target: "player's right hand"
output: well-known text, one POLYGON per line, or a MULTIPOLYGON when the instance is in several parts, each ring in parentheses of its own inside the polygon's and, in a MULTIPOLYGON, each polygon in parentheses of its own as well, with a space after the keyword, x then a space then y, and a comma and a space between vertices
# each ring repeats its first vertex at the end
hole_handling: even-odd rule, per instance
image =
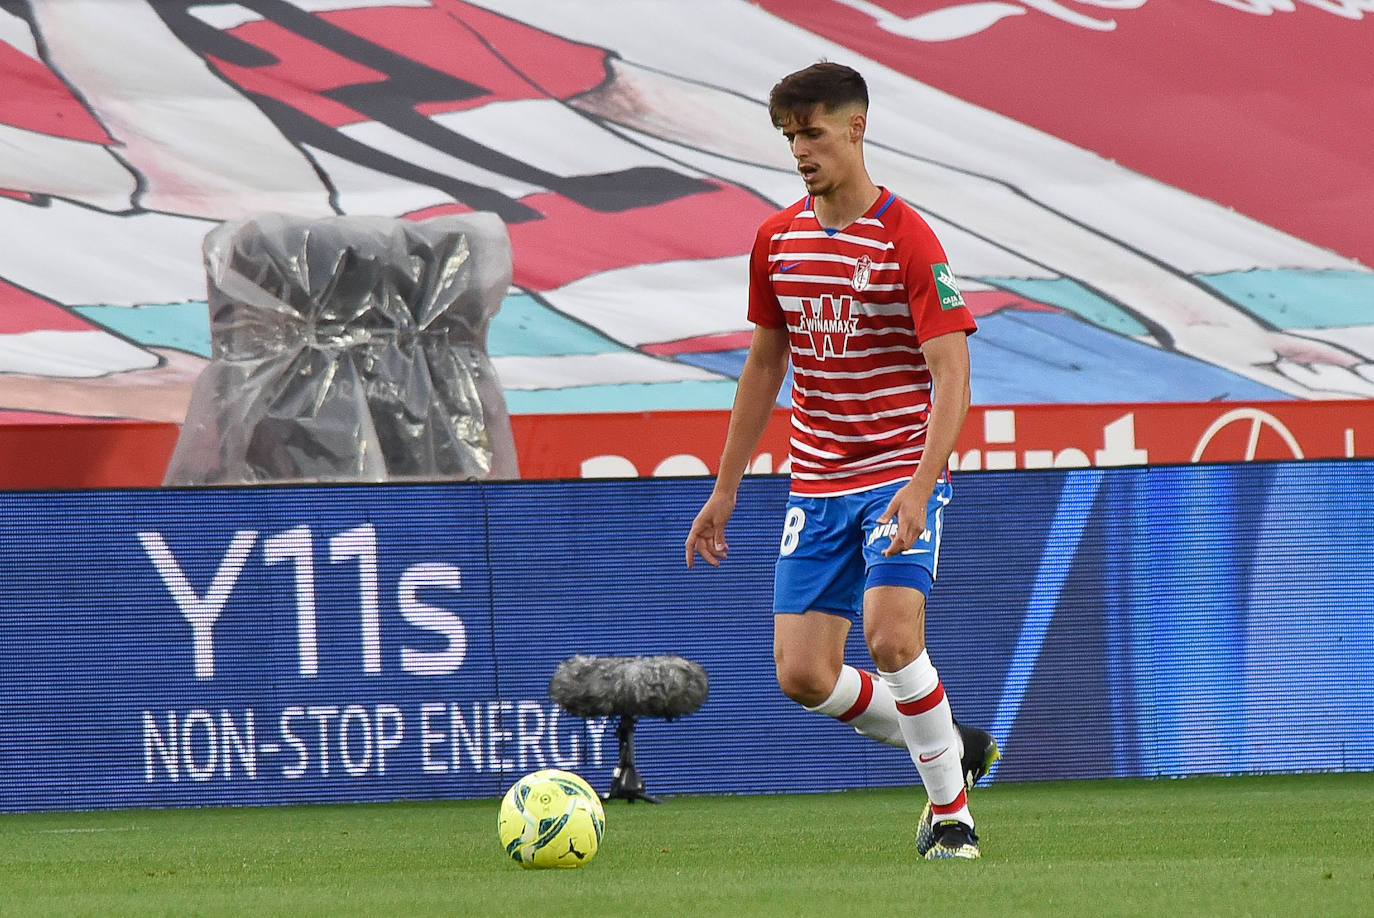
POLYGON ((728 556, 728 545, 725 539, 724 530, 735 506, 735 499, 733 495, 713 493, 694 520, 685 542, 685 558, 687 567, 691 569, 698 554, 711 566, 716 566, 728 556))

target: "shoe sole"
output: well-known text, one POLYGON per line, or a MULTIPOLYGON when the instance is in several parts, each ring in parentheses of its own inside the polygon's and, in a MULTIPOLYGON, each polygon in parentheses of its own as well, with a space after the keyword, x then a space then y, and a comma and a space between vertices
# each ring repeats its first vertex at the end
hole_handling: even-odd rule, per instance
POLYGON ((946 848, 942 846, 936 846, 930 849, 924 857, 928 860, 953 859, 980 859, 981 851, 977 846, 969 845, 964 845, 956 848, 946 848))
POLYGON ((931 801, 927 800, 923 809, 916 838, 916 849, 919 856, 927 857, 934 846, 933 822, 932 818, 933 814, 931 801))

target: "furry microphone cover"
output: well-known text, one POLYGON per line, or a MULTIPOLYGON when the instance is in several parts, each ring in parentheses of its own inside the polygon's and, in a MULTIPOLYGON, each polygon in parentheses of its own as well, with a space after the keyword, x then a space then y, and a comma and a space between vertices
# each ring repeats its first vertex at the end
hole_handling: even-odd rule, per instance
POLYGON ((573 715, 584 717, 622 715, 671 719, 696 711, 706 699, 709 683, 706 672, 699 664, 676 655, 621 657, 604 657, 577 655, 562 662, 557 668, 549 684, 550 697, 573 715))

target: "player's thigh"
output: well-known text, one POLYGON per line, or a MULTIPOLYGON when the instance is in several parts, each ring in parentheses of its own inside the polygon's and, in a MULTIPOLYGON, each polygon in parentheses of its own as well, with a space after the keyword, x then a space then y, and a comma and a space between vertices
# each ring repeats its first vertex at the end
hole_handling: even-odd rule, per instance
POLYGON ((898 555, 886 557, 882 554, 895 530, 895 523, 878 523, 896 486, 874 490, 863 517, 866 571, 863 605, 864 636, 870 653, 881 668, 899 668, 917 656, 924 648, 925 600, 934 580, 943 526, 943 512, 952 495, 948 482, 942 481, 936 486, 929 502, 923 532, 913 545, 898 555))
POLYGON ((864 593, 863 620, 865 642, 873 659, 880 669, 895 671, 915 659, 925 647, 925 595, 914 587, 881 585, 868 588, 864 593))
POLYGON ((788 662, 798 665, 805 660, 817 660, 833 667, 837 675, 844 656, 845 645, 851 624, 848 618, 819 611, 810 611, 802 614, 780 613, 774 614, 774 657, 779 663, 788 662))

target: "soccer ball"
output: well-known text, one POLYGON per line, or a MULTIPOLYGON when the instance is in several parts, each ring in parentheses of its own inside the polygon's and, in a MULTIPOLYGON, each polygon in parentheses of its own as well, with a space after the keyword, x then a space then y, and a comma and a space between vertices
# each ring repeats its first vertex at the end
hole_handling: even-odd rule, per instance
POLYGON ((576 868, 590 862, 597 852, 604 830, 604 811, 600 798, 585 780, 572 772, 556 769, 542 769, 522 777, 509 788, 501 803, 498 821, 499 838, 506 853, 524 868, 576 868))

